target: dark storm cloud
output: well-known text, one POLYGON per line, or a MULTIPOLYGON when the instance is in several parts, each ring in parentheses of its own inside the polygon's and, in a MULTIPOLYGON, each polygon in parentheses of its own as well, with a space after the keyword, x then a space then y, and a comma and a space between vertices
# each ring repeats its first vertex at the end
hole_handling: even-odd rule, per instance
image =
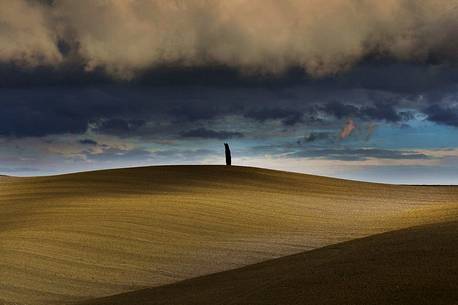
POLYGON ((439 124, 443 124, 458 127, 458 107, 454 106, 446 106, 448 105, 443 106, 435 104, 437 105, 432 105, 425 109, 424 112, 427 116, 428 120, 439 124))
POLYGON ((137 119, 130 119, 132 120, 117 118, 104 120, 100 121, 94 131, 99 133, 119 135, 127 134, 136 132, 140 128, 146 124, 146 121, 137 119))
MULTIPOLYGON (((181 133, 196 128, 195 124, 197 121, 202 128, 213 129, 209 124, 219 123, 217 118, 231 115, 241 117, 248 105, 260 110, 265 103, 276 104, 277 90, 272 91, 258 88, 235 88, 231 89, 206 87, 155 87, 129 86, 73 87, 42 87, 7 89, 0 91, 0 106, 3 110, 0 114, 0 136, 35 137, 67 133, 84 134, 88 129, 101 134, 139 136, 160 133, 164 136, 181 133)), ((301 114, 296 110, 281 110, 274 114, 255 113, 265 115, 257 121, 259 122, 275 117, 280 118, 286 125, 297 123, 301 114)), ((296 102, 292 100, 292 107, 296 107, 296 102)))
POLYGON ((219 105, 214 105, 206 103, 202 103, 202 101, 198 101, 195 103, 191 102, 187 104, 181 105, 174 107, 168 112, 171 117, 175 118, 180 121, 188 121, 193 122, 203 120, 210 120, 215 118, 219 116, 225 112, 224 110, 219 107, 219 105))
POLYGON ((334 140, 336 139, 336 135, 335 133, 327 132, 312 132, 306 136, 302 139, 298 141, 298 144, 303 143, 309 143, 325 141, 334 140))
POLYGON ((84 139, 80 140, 77 142, 83 145, 96 145, 98 144, 97 141, 90 139, 84 139))
MULTIPOLYGON (((429 63, 421 64, 417 62, 405 63, 401 63, 391 60, 376 58, 369 58, 342 75, 339 75, 333 80, 336 86, 347 89, 354 88, 364 88, 370 90, 378 90, 403 93, 407 94, 411 93, 415 94, 429 92, 439 93, 448 87, 455 86, 458 82, 458 77, 456 63, 441 64, 429 63)), ((323 83, 327 81, 323 80, 323 83)))
POLYGON ((157 107, 160 107, 160 103, 152 103, 148 100, 151 96, 140 93, 136 90, 109 88, 51 87, 43 86, 43 87, 23 89, 5 89, 0 91, 0 135, 20 137, 37 137, 56 134, 82 134, 91 128, 100 133, 116 134, 131 133, 137 131, 147 122, 143 119, 151 117, 157 107))
POLYGON ((382 65, 375 58, 364 62, 343 74, 315 79, 310 77, 301 69, 290 69, 279 75, 242 74, 233 68, 225 67, 209 67, 183 68, 171 66, 156 67, 145 72, 129 82, 114 80, 101 69, 86 71, 83 66, 73 63, 56 68, 44 67, 39 67, 24 69, 15 64, 0 62, 0 88, 50 86, 81 86, 85 87, 92 86, 122 85, 152 86, 156 87, 171 86, 182 88, 190 87, 239 88, 250 88, 279 89, 294 86, 306 86, 330 91, 360 89, 377 90, 407 94, 426 94, 433 99, 440 97, 451 87, 455 87, 458 82, 457 66, 449 64, 434 65, 430 64, 388 62, 382 65))
POLYGON ((243 137, 243 134, 239 132, 225 131, 220 131, 212 130, 204 128, 198 128, 181 133, 180 137, 187 138, 192 138, 213 139, 221 139, 221 140, 233 138, 238 138, 243 137))
MULTIPOLYGON (((397 122, 410 119, 412 117, 410 113, 405 111, 401 112, 395 109, 396 103, 389 101, 382 102, 378 101, 371 105, 356 106, 351 104, 345 104, 341 102, 335 101, 327 104, 322 108, 325 113, 332 115, 337 118, 340 119, 351 117, 354 117, 369 120, 376 120, 390 122, 397 122)), ((368 101, 370 104, 371 100, 368 101)))
POLYGON ((286 126, 292 126, 298 123, 303 122, 303 118, 304 114, 302 112, 294 110, 281 108, 265 108, 259 109, 251 110, 244 114, 245 117, 253 119, 260 122, 264 122, 268 120, 281 120, 282 124, 286 126))
POLYGON ((384 120, 388 122, 399 122, 402 118, 401 114, 397 112, 392 103, 377 102, 375 105, 362 107, 360 110, 360 115, 369 119, 378 120, 384 120))
MULTIPOLYGON (((130 85, 122 84, 101 84, 93 85, 89 82, 82 85, 52 86, 32 85, 28 87, 5 88, 0 91, 0 136, 11 137, 38 137, 56 134, 83 134, 89 130, 99 133, 124 136, 155 136, 166 137, 182 133, 200 127, 212 130, 224 130, 228 127, 217 126, 230 115, 239 124, 243 122, 243 128, 236 128, 240 133, 249 134, 245 128, 252 129, 258 126, 260 131, 272 121, 277 120, 287 127, 316 126, 324 128, 341 124, 334 121, 350 118, 349 117, 364 121, 379 121, 399 123, 412 119, 415 111, 422 112, 424 108, 430 120, 445 123, 441 116, 450 115, 445 113, 439 116, 440 109, 446 112, 449 107, 453 113, 453 98, 443 98, 455 93, 458 85, 438 88, 426 92, 419 89, 416 93, 395 93, 388 91, 358 88, 356 80, 352 86, 339 86, 342 78, 309 81, 304 79, 302 84, 292 79, 284 78, 264 84, 245 83, 231 84, 231 77, 227 78, 228 84, 222 83, 215 85, 191 85, 192 79, 187 80, 191 83, 175 86, 172 79, 168 85, 159 86, 134 82, 130 85), (426 109, 434 102, 438 105, 439 109, 426 109)), ((455 126, 452 117, 446 124, 455 126)))
POLYGON ((26 136, 39 137, 51 134, 56 134, 71 133, 80 134, 86 132, 88 125, 88 121, 86 117, 81 117, 75 116, 71 113, 66 111, 65 107, 60 106, 53 107, 46 101, 41 101, 37 100, 33 102, 21 100, 13 101, 2 101, 0 115, 0 135, 10 137, 22 137, 26 136))
POLYGON ((98 95, 87 94, 87 92, 81 92, 76 90, 73 92, 56 88, 44 88, 42 89, 20 90, 3 90, 0 94, 0 106, 2 109, 0 112, 0 135, 16 137, 39 137, 54 134, 63 134, 67 133, 76 134, 80 134, 85 133, 88 129, 90 122, 99 116, 112 114, 118 112, 117 105, 103 99, 97 99, 98 95))
POLYGON ((353 105, 347 104, 346 104, 336 101, 328 103, 324 106, 323 110, 327 113, 334 116, 339 119, 359 115, 359 108, 353 105))

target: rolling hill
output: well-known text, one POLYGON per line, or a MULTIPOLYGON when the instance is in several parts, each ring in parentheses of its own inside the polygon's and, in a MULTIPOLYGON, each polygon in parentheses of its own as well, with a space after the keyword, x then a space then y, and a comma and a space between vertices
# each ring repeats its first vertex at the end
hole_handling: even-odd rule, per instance
POLYGON ((458 220, 458 187, 397 186, 357 182, 254 168, 215 166, 163 166, 100 171, 45 177, 18 178, 4 177, 0 182, 0 303, 36 305, 70 303, 150 287, 164 285, 199 276, 236 268, 365 236, 416 225, 458 220))
POLYGON ((452 222, 418 227, 376 235, 265 262, 238 269, 210 275, 173 284, 85 302, 80 305, 214 305, 239 304, 262 305, 294 304, 335 305, 349 304, 356 305, 378 304, 383 305, 452 305, 458 303, 458 222, 452 222))

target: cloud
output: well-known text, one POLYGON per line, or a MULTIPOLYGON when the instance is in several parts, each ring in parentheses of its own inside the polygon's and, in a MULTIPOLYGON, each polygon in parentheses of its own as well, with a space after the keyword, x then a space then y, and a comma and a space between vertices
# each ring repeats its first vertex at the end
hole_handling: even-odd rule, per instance
POLYGON ((283 125, 288 126, 292 126, 298 123, 303 122, 303 113, 299 111, 295 110, 279 108, 265 108, 259 109, 251 110, 244 114, 245 117, 253 119, 260 122, 264 122, 268 120, 276 120, 280 119, 283 125))
POLYGON ((83 145, 96 145, 98 144, 97 141, 90 139, 84 139, 80 140, 77 142, 83 145))
POLYGON ((2 0, 0 3, 0 62, 11 62, 29 67, 44 64, 60 64, 62 57, 57 47, 55 37, 56 33, 52 30, 51 19, 48 10, 37 3, 23 0, 11 1, 2 0))
MULTIPOLYGON (((337 139, 343 120, 351 117, 360 128, 361 135, 367 133, 365 124, 372 122, 379 125, 399 119, 397 126, 412 118, 410 111, 427 114, 425 109, 431 105, 429 99, 419 100, 416 95, 396 94, 387 93, 386 106, 382 106, 383 99, 374 100, 371 93, 381 91, 369 90, 339 89, 305 84, 301 86, 237 87, 167 86, 162 87, 134 86, 33 86, 25 88, 1 88, 0 93, 0 137, 41 137, 51 135, 73 134, 80 135, 75 141, 84 138, 92 138, 92 134, 82 135, 88 132, 97 135, 116 135, 122 137, 142 137, 143 139, 170 140, 178 139, 181 133, 199 128, 217 131, 236 131, 243 134, 245 140, 255 137, 260 138, 272 138, 278 135, 286 136, 291 135, 296 139, 308 131, 334 131, 337 139), (347 102, 336 102, 337 98, 347 102)), ((452 87, 447 91, 450 98, 440 100, 437 105, 445 112, 450 108, 453 114, 454 92, 452 87)), ((438 112, 431 108, 429 119, 439 121, 438 112)))
MULTIPOLYGON (((377 160, 434 160, 440 158, 440 156, 435 155, 433 150, 414 150, 392 149, 388 149, 373 147, 334 147, 330 146, 316 147, 301 145, 294 144, 275 144, 251 147, 249 151, 251 157, 256 156, 268 156, 284 158, 300 158, 322 160, 356 161, 377 160)), ((456 152, 442 152, 448 156, 456 152)))
POLYGON ((103 162, 106 161, 146 161, 151 159, 152 155, 150 151, 137 147, 133 148, 127 148, 106 146, 100 151, 86 151, 83 155, 86 160, 103 162))
POLYGON ((315 158, 331 160, 354 161, 362 161, 370 159, 386 159, 409 160, 419 160, 430 159, 429 156, 420 152, 413 151, 395 150, 372 148, 324 148, 322 149, 304 150, 287 155, 288 157, 295 158, 301 157, 308 158, 315 158))
POLYGON ((378 120, 384 120, 388 122, 397 122, 401 120, 401 115, 393 108, 393 103, 385 102, 378 102, 374 104, 376 105, 362 107, 360 110, 360 115, 369 119, 378 120))
POLYGON ((19 100, 11 99, 6 99, 2 100, 0 115, 0 135, 10 137, 24 137, 26 136, 39 137, 51 134, 76 133, 79 134, 86 132, 88 125, 87 117, 74 116, 70 111, 62 111, 67 107, 62 104, 56 107, 49 107, 55 101, 43 101, 37 98, 29 100, 22 96, 19 100))
MULTIPOLYGON (((31 173, 38 172, 39 170, 35 168, 27 167, 0 167, 0 173, 19 173, 24 172, 31 173)), ((0 176, 2 176, 1 174, 0 176)))
POLYGON ((94 131, 98 133, 123 135, 134 132, 146 124, 145 120, 134 119, 130 119, 112 118, 114 119, 101 120, 97 125, 94 131))
POLYGON ((303 141, 299 141, 298 143, 309 143, 316 142, 333 140, 335 139, 335 135, 333 133, 327 132, 312 132, 303 138, 303 141))
POLYGON ((353 130, 357 127, 353 120, 352 119, 348 119, 345 124, 342 128, 339 135, 342 140, 347 138, 352 134, 353 130))
POLYGON ((454 106, 441 106, 436 104, 429 107, 423 111, 427 116, 428 120, 436 123, 448 125, 458 127, 458 107, 454 106))
POLYGON ((199 129, 194 129, 181 133, 181 137, 186 138, 192 138, 213 139, 220 139, 222 140, 232 138, 236 138, 243 137, 243 134, 239 132, 223 131, 217 131, 204 128, 197 128, 199 129))
MULTIPOLYGON (((330 102, 320 108, 326 113, 332 115, 339 119, 350 117, 355 117, 366 120, 374 120, 390 122, 398 122, 404 120, 408 120, 412 118, 412 113, 405 111, 400 112, 394 108, 396 107, 398 102, 388 100, 376 101, 375 103, 368 105, 360 105, 346 104, 336 101, 330 102)), ((372 99, 368 99, 367 103, 372 103, 372 99)))
POLYGON ((376 129, 377 129, 378 125, 374 124, 373 122, 369 122, 366 127, 367 129, 367 133, 365 139, 366 142, 370 140, 372 136, 376 129))
POLYGON ((214 65, 234 67, 245 72, 276 73, 282 72, 291 67, 298 67, 315 76, 320 76, 338 73, 369 56, 381 56, 410 61, 448 61, 457 59, 458 50, 452 38, 457 36, 458 23, 456 2, 449 0, 390 0, 379 2, 368 0, 331 0, 324 3, 320 0, 238 0, 234 1, 214 0, 196 0, 180 1, 158 0, 117 1, 113 0, 57 0, 53 1, 23 0, 8 1, 2 0, 0 4, 0 62, 12 62, 26 66, 48 65, 57 66, 80 62, 88 72, 103 69, 118 77, 129 78, 152 68, 170 65, 189 67, 214 65))
POLYGON ((169 115, 181 121, 185 121, 194 122, 202 120, 210 120, 215 118, 219 116, 225 112, 220 106, 203 102, 201 101, 191 101, 186 104, 178 105, 169 110, 169 115))
POLYGON ((359 114, 359 108, 353 105, 349 104, 344 104, 340 102, 334 101, 326 104, 323 108, 325 112, 334 116, 339 119, 340 119, 351 116, 355 116, 359 114))
POLYGON ((156 151, 151 154, 152 159, 158 162, 166 162, 171 163, 187 161, 200 161, 210 156, 218 155, 222 155, 222 154, 209 149, 182 149, 176 148, 178 149, 167 149, 156 151))

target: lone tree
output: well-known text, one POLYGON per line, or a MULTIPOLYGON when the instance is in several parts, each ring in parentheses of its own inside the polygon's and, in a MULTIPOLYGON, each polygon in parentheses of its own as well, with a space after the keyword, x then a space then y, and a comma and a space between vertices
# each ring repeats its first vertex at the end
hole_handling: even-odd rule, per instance
POLYGON ((229 166, 231 165, 231 152, 228 144, 226 143, 224 143, 225 149, 226 165, 229 166))

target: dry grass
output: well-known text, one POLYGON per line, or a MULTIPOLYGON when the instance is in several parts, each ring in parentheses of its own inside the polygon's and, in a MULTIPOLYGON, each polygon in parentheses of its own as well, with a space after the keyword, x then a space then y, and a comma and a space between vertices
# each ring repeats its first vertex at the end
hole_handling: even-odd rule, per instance
POLYGON ((426 187, 381 185, 355 182, 252 168, 213 166, 173 166, 113 170, 48 177, 0 179, 0 302, 33 305, 68 302, 170 283, 197 276, 230 269, 355 238, 409 226, 458 219, 458 187, 426 187))

